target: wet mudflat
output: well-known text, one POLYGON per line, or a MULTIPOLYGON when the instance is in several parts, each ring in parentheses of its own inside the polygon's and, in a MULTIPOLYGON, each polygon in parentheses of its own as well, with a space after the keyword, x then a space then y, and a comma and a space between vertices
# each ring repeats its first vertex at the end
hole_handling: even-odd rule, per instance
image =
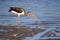
POLYGON ((43 29, 35 28, 31 28, 24 26, 0 26, 0 39, 3 40, 22 40, 26 37, 33 36, 35 34, 40 33, 38 32, 43 32, 45 30, 43 29))

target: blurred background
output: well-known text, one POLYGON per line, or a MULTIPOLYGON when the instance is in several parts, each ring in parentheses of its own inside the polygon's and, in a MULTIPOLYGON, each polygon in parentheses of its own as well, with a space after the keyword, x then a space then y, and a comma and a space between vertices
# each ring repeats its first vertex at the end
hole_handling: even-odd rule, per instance
MULTIPOLYGON (((35 14, 39 22, 42 21, 47 21, 53 23, 57 25, 58 24, 60 24, 60 0, 0 0, 0 25, 17 25, 18 24, 17 15, 15 14, 13 14, 9 12, 8 13, 9 7, 16 7, 23 8, 27 11, 25 12, 30 11, 34 14, 35 14)), ((33 24, 35 21, 33 17, 31 16, 21 16, 21 20, 20 18, 21 24, 27 25, 30 24, 33 24)))

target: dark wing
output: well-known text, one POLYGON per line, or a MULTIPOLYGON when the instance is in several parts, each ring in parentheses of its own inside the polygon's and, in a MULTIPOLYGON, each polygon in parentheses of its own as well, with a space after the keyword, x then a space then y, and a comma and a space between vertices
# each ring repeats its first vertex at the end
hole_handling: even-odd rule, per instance
POLYGON ((14 12, 15 11, 19 13, 21 13, 25 10, 22 8, 15 8, 14 12))
POLYGON ((17 13, 22 13, 24 10, 24 12, 26 11, 22 8, 14 7, 10 7, 10 8, 9 12, 13 10, 14 11, 19 12, 17 13))

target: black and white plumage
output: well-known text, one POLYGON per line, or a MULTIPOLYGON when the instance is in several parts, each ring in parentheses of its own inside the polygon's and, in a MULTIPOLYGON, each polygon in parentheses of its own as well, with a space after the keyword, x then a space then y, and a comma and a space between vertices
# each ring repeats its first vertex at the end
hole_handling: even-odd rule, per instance
POLYGON ((28 11, 30 12, 26 12, 23 8, 14 7, 10 7, 9 13, 10 12, 11 12, 18 15, 18 23, 20 26, 20 15, 22 15, 27 16, 28 14, 32 15, 32 12, 28 11))

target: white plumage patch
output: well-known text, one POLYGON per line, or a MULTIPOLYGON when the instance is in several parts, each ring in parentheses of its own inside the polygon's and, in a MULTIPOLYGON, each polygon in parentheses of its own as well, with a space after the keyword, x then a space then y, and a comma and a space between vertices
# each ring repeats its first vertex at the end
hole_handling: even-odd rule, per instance
POLYGON ((15 14, 22 15, 24 15, 24 11, 21 13, 16 12, 12 10, 11 12, 15 14))

